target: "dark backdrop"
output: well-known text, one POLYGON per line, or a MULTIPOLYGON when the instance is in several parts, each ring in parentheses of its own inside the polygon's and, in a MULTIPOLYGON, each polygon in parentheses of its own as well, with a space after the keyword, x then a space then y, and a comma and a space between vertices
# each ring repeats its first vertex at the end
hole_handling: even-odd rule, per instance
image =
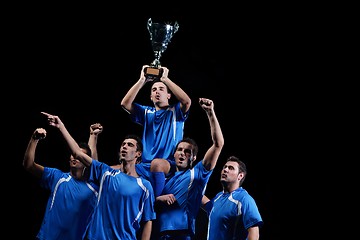
MULTIPOLYGON (((299 114, 299 101, 294 95, 302 85, 297 81, 301 75, 294 57, 302 48, 298 43, 300 37, 295 34, 296 23, 289 22, 290 17, 263 6, 234 9, 231 5, 224 10, 218 6, 212 6, 212 10, 199 9, 188 11, 150 4, 141 12, 123 7, 105 6, 66 7, 62 6, 41 6, 47 10, 31 6, 21 6, 10 10, 14 13, 8 20, 8 53, 5 66, 10 73, 5 80, 11 85, 5 89, 12 95, 5 100, 7 114, 3 116, 11 125, 11 139, 6 142, 9 148, 16 145, 11 157, 17 177, 9 190, 20 204, 10 199, 10 204, 17 209, 17 216, 12 224, 19 226, 26 239, 31 239, 38 231, 43 215, 48 193, 41 189, 36 180, 21 167, 23 155, 32 132, 38 127, 45 127, 48 132, 47 138, 39 144, 37 151, 37 161, 42 164, 68 171, 69 150, 58 132, 47 125, 46 118, 39 113, 43 111, 60 116, 76 140, 87 142, 90 124, 99 122, 105 127, 98 144, 99 160, 115 165, 121 140, 128 133, 141 134, 141 128, 131 122, 127 113, 119 107, 121 99, 138 78, 142 64, 150 64, 154 58, 146 25, 149 18, 156 22, 173 23, 177 20, 179 28, 161 59, 162 64, 170 69, 169 77, 189 94, 193 102, 185 129, 185 135, 194 138, 200 146, 199 159, 211 143, 208 121, 205 114, 196 101, 200 97, 212 98, 225 138, 225 146, 207 188, 206 194, 211 197, 221 190, 219 175, 222 164, 229 155, 237 155, 248 165, 248 176, 243 186, 256 200, 264 221, 264 226, 261 230, 261 239, 278 239, 280 228, 279 213, 290 206, 279 203, 278 190, 288 179, 282 174, 292 172, 288 164, 296 159, 298 152, 292 152, 294 136, 302 132, 302 126, 293 123, 304 117, 299 114), (11 106, 7 104, 13 99, 11 106)), ((199 216, 198 239, 204 239, 206 219, 202 211, 199 216)), ((143 89, 136 101, 151 104, 148 89, 143 89)), ((286 202, 289 198, 285 196, 281 199, 286 202)))

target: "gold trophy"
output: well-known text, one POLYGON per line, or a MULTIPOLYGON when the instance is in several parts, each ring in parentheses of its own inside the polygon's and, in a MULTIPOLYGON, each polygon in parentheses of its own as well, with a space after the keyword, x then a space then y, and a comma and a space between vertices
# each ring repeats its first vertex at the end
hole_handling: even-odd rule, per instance
POLYGON ((160 60, 162 53, 166 50, 169 43, 174 34, 178 31, 179 26, 176 21, 173 26, 169 24, 153 23, 150 17, 147 23, 147 28, 150 34, 150 38, 152 46, 152 49, 154 53, 155 57, 154 61, 149 65, 151 66, 144 69, 146 77, 156 78, 160 78, 162 76, 162 72, 160 60))

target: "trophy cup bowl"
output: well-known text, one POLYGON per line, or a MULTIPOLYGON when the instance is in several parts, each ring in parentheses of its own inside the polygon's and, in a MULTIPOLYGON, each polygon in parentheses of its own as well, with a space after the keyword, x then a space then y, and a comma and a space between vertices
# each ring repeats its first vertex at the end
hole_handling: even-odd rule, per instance
POLYGON ((153 23, 150 17, 147 23, 147 28, 150 34, 150 38, 153 52, 154 52, 155 58, 148 68, 144 69, 146 77, 158 78, 162 76, 162 72, 160 60, 162 54, 167 48, 173 36, 178 30, 179 26, 176 21, 173 26, 169 24, 153 23))

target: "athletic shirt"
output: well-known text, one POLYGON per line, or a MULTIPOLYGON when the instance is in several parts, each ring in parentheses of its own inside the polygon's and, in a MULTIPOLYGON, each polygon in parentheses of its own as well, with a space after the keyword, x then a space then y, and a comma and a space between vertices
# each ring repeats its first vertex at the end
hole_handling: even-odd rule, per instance
POLYGON ((131 120, 136 123, 143 126, 143 131, 142 140, 143 146, 142 163, 150 163, 155 158, 162 158, 172 160, 174 160, 173 154, 177 143, 183 139, 184 129, 184 124, 188 116, 189 111, 184 115, 180 108, 180 101, 177 104, 171 105, 165 110, 156 110, 155 107, 146 106, 135 103, 133 105, 134 109, 132 114, 130 114, 131 120))
POLYGON ((177 201, 171 205, 161 203, 161 205, 157 213, 158 223, 160 228, 160 232, 172 230, 183 230, 188 231, 189 235, 195 235, 195 221, 201 205, 201 200, 206 188, 206 186, 213 171, 207 171, 200 160, 192 169, 184 171, 177 171, 173 177, 169 179, 164 188, 162 195, 173 193, 177 201))
POLYGON ((247 239, 247 229, 255 225, 262 226, 263 222, 255 201, 246 190, 241 187, 229 193, 220 192, 210 201, 206 204, 206 209, 209 215, 208 230, 208 240, 230 239, 235 240, 243 240, 247 239))
POLYGON ((100 188, 97 205, 94 211, 93 218, 89 225, 87 233, 87 239, 93 240, 104 239, 117 239, 136 240, 136 232, 140 227, 140 221, 147 221, 155 219, 154 202, 154 194, 150 182, 140 177, 136 177, 130 176, 103 163, 93 159, 90 169, 90 175, 89 180, 99 184, 100 188))
POLYGON ((40 230, 37 235, 37 239, 77 240, 82 239, 85 230, 97 201, 98 187, 85 181, 75 179, 69 173, 65 173, 57 169, 45 167, 40 182, 42 187, 50 191, 50 195, 47 202, 45 213, 40 230))

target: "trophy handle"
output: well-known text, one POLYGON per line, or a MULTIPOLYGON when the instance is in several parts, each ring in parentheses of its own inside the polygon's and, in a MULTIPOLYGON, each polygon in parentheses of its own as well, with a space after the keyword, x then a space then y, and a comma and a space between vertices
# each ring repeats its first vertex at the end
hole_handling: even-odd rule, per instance
POLYGON ((148 19, 147 28, 150 33, 150 28, 152 25, 152 19, 150 18, 148 19))
POLYGON ((174 29, 173 35, 174 34, 178 31, 179 25, 177 22, 175 22, 173 27, 174 29))

